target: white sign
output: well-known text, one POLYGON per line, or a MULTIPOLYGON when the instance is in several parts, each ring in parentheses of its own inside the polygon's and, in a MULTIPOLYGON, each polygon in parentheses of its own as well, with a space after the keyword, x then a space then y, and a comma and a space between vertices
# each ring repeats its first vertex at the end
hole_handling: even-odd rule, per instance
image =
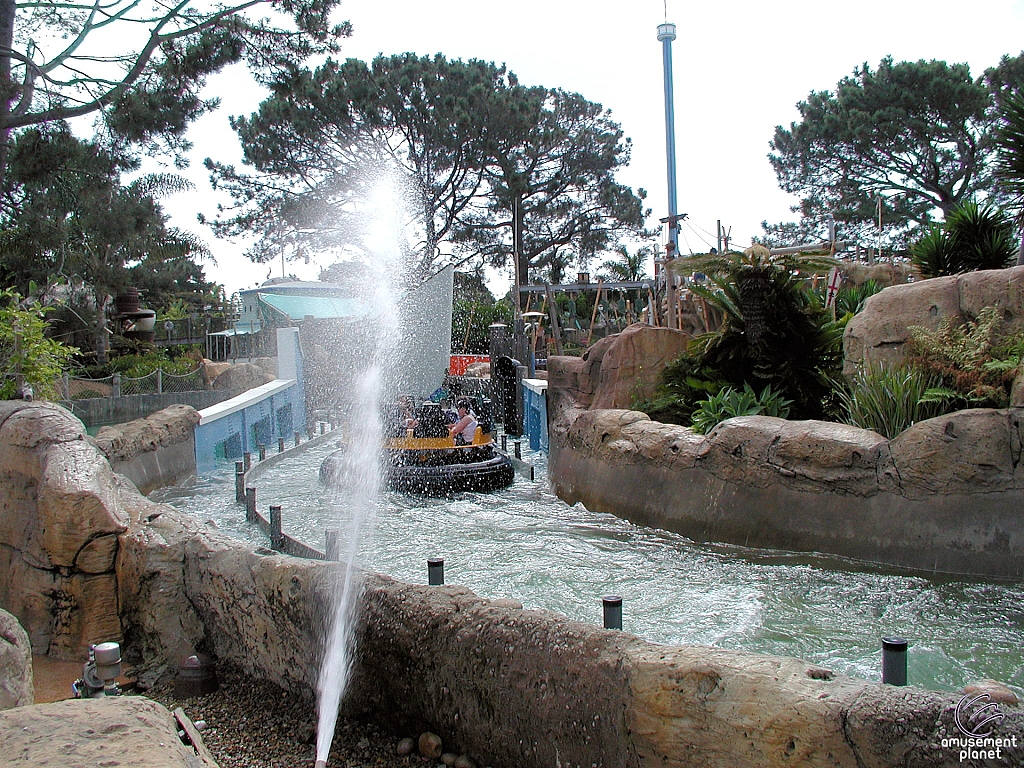
POLYGON ((826 293, 826 308, 831 307, 834 303, 840 287, 841 281, 841 276, 837 267, 833 267, 828 275, 826 293))

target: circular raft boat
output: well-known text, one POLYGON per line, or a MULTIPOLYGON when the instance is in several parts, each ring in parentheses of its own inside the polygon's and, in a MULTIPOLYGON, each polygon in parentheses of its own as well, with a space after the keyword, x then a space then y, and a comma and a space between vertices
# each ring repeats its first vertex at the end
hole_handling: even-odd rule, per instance
MULTIPOLYGON (((492 439, 478 431, 473 444, 456 447, 450 438, 413 437, 392 438, 387 441, 384 452, 383 483, 388 489, 401 492, 441 497, 464 491, 487 492, 505 488, 514 481, 514 468, 509 458, 496 450, 492 439)), ((337 474, 346 448, 342 448, 325 457, 320 469, 320 481, 327 483, 337 474)))

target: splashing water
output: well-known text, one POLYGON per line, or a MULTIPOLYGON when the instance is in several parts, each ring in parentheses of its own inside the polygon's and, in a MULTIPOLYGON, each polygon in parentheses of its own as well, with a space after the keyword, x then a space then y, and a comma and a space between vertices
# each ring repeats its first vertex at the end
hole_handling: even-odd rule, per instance
POLYGON ((358 623, 357 606, 362 587, 362 557, 372 546, 376 507, 380 497, 383 438, 381 403, 394 398, 394 350, 402 329, 397 306, 395 284, 405 272, 401 254, 409 251, 401 242, 404 223, 401 189, 392 174, 382 173, 374 195, 367 202, 372 225, 365 241, 371 257, 368 267, 371 276, 361 297, 375 311, 364 328, 345 337, 343 344, 357 346, 353 353, 356 367, 365 366, 341 399, 355 406, 349 412, 347 444, 340 470, 332 480, 333 505, 339 529, 339 552, 344 565, 334 589, 334 603, 325 642, 318 684, 318 727, 316 749, 316 766, 326 766, 341 701, 349 681, 358 623))

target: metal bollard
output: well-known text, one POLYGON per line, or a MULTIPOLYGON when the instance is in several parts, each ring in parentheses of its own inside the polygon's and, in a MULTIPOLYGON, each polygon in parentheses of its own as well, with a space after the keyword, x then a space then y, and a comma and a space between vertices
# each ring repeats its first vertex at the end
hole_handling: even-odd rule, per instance
POLYGON ((252 461, 252 456, 251 452, 247 451, 243 453, 243 462, 245 471, 247 472, 251 469, 252 461))
POLYGON ((244 502, 245 498, 245 492, 244 487, 245 477, 244 462, 238 461, 235 465, 235 490, 236 502, 244 502))
POLYGON ((603 606, 603 622, 604 628, 609 629, 622 630, 622 596, 611 595, 602 598, 603 606))
POLYGON ((444 558, 431 558, 427 560, 428 570, 428 585, 444 585, 444 558))
POLYGON ((340 561, 339 531, 336 529, 330 529, 325 531, 325 559, 333 561, 340 561))
POLYGON ((278 453, 282 453, 285 449, 285 439, 281 436, 278 440, 278 453))
POLYGON ((897 686, 907 686, 907 653, 908 643, 906 639, 899 637, 882 637, 882 683, 897 686))
POLYGON ((256 488, 251 486, 245 488, 246 522, 256 522, 256 488))
POLYGON ((501 441, 502 451, 507 453, 507 434, 501 434, 501 441))
POLYGON ((272 505, 269 507, 271 548, 275 551, 282 551, 284 544, 284 538, 282 530, 282 507, 279 505, 272 505))
POLYGON ((262 444, 258 446, 258 451, 259 461, 262 462, 266 460, 266 446, 262 444))
POLYGON ((514 441, 514 455, 516 459, 521 459, 521 441, 514 441))
POLYGON ((325 422, 320 421, 322 422, 319 422, 319 433, 320 435, 324 435, 326 431, 326 426, 325 422))

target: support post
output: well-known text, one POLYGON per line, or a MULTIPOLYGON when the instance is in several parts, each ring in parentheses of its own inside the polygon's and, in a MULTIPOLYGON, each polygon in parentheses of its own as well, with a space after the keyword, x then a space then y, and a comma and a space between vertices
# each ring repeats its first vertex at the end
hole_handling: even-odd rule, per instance
POLYGON ((907 640, 901 637, 882 637, 882 683, 897 686, 907 686, 907 652, 908 644, 907 640))
POLYGON ((612 595, 603 597, 603 622, 604 628, 609 629, 622 630, 622 596, 612 595))
POLYGON ((245 474, 244 463, 238 460, 235 464, 235 498, 238 503, 244 502, 245 498, 245 474))
POLYGON ((431 558, 427 560, 428 570, 428 585, 444 585, 444 558, 431 558))
POLYGON ((272 505, 269 507, 271 548, 275 551, 282 551, 284 544, 284 538, 282 530, 282 507, 279 505, 272 505))
POLYGON ((256 488, 252 486, 244 488, 246 512, 246 521, 251 523, 256 521, 256 488))

